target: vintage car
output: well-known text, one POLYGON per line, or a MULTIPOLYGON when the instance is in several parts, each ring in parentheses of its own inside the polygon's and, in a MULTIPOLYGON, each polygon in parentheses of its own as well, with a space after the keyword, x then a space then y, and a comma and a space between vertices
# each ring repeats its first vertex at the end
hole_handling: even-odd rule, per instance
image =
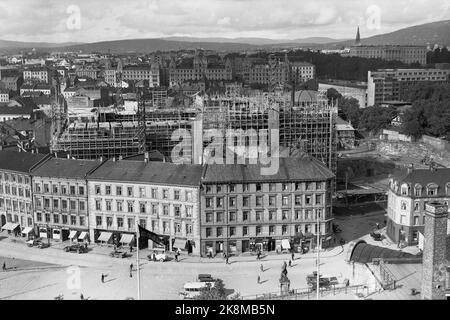
POLYGON ((150 254, 147 256, 149 261, 157 261, 164 262, 169 260, 168 257, 168 256, 165 251, 165 249, 164 249, 155 248, 150 250, 150 254))
POLYGON ((85 253, 87 252, 87 250, 85 246, 80 244, 74 244, 72 245, 71 245, 64 247, 64 251, 66 252, 70 252, 85 253))
POLYGON ((114 250, 110 253, 111 258, 112 257, 119 258, 126 258, 127 256, 127 255, 126 251, 114 250))

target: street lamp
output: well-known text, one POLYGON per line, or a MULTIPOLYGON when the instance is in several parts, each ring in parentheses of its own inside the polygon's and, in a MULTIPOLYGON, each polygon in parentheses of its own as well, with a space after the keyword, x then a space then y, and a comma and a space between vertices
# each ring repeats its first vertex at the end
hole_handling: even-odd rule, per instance
POLYGON ((320 217, 318 213, 316 211, 317 219, 317 277, 316 290, 317 300, 319 300, 320 294, 319 289, 320 291, 320 286, 319 282, 320 278, 320 217))

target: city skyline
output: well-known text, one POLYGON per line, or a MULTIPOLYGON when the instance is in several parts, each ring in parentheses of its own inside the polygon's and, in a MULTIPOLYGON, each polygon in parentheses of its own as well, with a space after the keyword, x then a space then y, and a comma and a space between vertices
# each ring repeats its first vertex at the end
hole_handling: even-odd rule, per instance
POLYGON ((28 0, 17 2, 6 0, 0 3, 0 9, 5 13, 0 19, 0 30, 3 40, 45 42, 92 42, 129 39, 160 38, 174 36, 201 37, 222 37, 227 38, 254 37, 289 40, 312 37, 329 37, 337 39, 353 39, 356 32, 356 26, 360 26, 362 38, 394 31, 415 25, 443 20, 450 19, 449 3, 443 0, 435 1, 431 7, 427 1, 417 0, 407 0, 392 2, 383 0, 371 1, 337 1, 324 0, 316 1, 264 0, 260 1, 248 0, 179 1, 175 0, 169 2, 144 0, 134 1, 131 5, 125 2, 96 0, 78 2, 46 0, 42 1, 28 0))

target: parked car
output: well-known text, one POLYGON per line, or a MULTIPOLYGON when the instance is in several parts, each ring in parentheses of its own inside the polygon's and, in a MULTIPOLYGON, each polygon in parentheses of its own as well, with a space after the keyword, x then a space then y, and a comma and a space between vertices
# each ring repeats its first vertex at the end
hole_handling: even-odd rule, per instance
POLYGON ((30 247, 38 246, 39 242, 41 242, 41 240, 39 239, 32 239, 27 241, 26 242, 27 246, 30 247))
POLYGON ((211 274, 199 274, 198 277, 198 281, 201 282, 214 282, 215 280, 216 279, 212 278, 211 274))
POLYGON ((110 254, 111 257, 121 258, 125 258, 127 257, 127 253, 125 251, 113 250, 110 254))
POLYGON ((40 249, 42 249, 50 247, 50 243, 41 241, 38 241, 37 247, 40 249))
POLYGON ((164 249, 155 248, 150 250, 150 254, 147 256, 149 260, 154 261, 158 261, 163 262, 168 261, 168 256, 165 251, 165 249, 164 249))
POLYGON ((67 252, 73 252, 82 253, 86 253, 87 251, 86 247, 80 244, 74 244, 72 245, 71 245, 64 247, 64 251, 67 252))
POLYGON ((371 235, 370 236, 376 241, 382 241, 382 235, 379 233, 373 232, 369 234, 371 235))

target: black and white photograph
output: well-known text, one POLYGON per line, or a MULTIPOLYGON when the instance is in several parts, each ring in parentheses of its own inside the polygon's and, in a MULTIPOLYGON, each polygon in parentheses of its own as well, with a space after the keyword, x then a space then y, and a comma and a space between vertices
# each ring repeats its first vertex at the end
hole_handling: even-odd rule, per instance
POLYGON ((0 265, 0 300, 141 300, 174 303, 161 311, 179 318, 243 315, 280 316, 282 304, 295 310, 309 302, 323 300, 447 300, 450 294, 450 0, 67 0, 0 0, 0 265))

